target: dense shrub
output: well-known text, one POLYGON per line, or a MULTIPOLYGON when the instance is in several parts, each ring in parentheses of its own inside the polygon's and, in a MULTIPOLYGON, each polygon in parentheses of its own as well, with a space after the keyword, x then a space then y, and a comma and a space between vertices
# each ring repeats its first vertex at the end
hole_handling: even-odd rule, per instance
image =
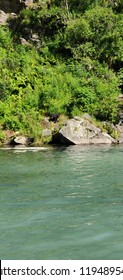
MULTIPOLYGON (((116 10, 111 1, 57 1, 53 0, 48 8, 48 4, 41 8, 29 9, 24 10, 20 13, 19 17, 11 22, 10 26, 15 26, 14 30, 10 32, 8 27, 0 27, 0 129, 11 129, 15 131, 20 131, 35 137, 40 137, 41 131, 41 120, 46 113, 50 115, 54 113, 65 114, 69 116, 80 115, 84 112, 88 112, 100 120, 106 120, 116 122, 118 111, 117 96, 123 91, 123 75, 122 71, 123 61, 123 25, 122 14, 117 10, 122 3, 117 1, 118 6, 116 10), (38 34, 40 43, 37 49, 31 41, 30 38, 35 32, 38 34), (29 40, 25 45, 21 45, 18 40, 21 37, 29 40), (24 32, 28 30, 28 36, 24 32)), ((1 139, 5 138, 2 133, 1 139)))

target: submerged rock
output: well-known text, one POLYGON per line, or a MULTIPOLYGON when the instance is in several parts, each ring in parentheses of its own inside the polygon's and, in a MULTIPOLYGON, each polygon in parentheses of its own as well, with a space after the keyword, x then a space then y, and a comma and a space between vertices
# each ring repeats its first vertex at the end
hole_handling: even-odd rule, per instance
POLYGON ((116 143, 116 140, 109 135, 105 132, 102 132, 100 128, 97 127, 91 123, 87 119, 83 118, 75 117, 75 118, 68 120, 65 125, 61 128, 58 134, 58 136, 60 143, 68 145, 72 144, 76 145, 87 144, 109 144, 116 143))

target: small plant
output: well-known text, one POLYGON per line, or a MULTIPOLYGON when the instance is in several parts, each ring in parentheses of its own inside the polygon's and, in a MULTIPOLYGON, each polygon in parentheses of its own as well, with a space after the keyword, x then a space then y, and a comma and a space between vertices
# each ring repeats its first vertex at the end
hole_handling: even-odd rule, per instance
POLYGON ((113 124, 112 124, 108 122, 104 122, 103 124, 103 128, 112 138, 117 139, 119 138, 120 134, 120 133, 113 124))
POLYGON ((0 144, 1 146, 4 142, 6 138, 4 133, 0 128, 0 144))

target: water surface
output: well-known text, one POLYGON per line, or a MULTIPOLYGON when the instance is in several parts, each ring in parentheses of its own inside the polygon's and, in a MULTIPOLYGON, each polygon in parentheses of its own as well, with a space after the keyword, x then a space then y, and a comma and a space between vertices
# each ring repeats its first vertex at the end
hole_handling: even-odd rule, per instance
POLYGON ((1 208, 0 215, 0 259, 58 259, 123 259, 123 146, 107 146, 75 146, 56 148, 45 150, 13 150, 0 150, 0 204, 1 208))

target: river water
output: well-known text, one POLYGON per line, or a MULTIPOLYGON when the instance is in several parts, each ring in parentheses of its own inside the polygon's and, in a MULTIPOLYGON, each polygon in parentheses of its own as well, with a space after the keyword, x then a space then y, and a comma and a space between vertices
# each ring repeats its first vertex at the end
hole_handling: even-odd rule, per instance
POLYGON ((78 259, 84 260, 88 259, 92 260, 107 259, 123 259, 123 146, 107 146, 73 146, 57 148, 49 148, 46 150, 28 150, 18 149, 8 150, 0 149, 0 250, 0 259, 41 259, 48 260, 55 259, 59 260, 78 259))

